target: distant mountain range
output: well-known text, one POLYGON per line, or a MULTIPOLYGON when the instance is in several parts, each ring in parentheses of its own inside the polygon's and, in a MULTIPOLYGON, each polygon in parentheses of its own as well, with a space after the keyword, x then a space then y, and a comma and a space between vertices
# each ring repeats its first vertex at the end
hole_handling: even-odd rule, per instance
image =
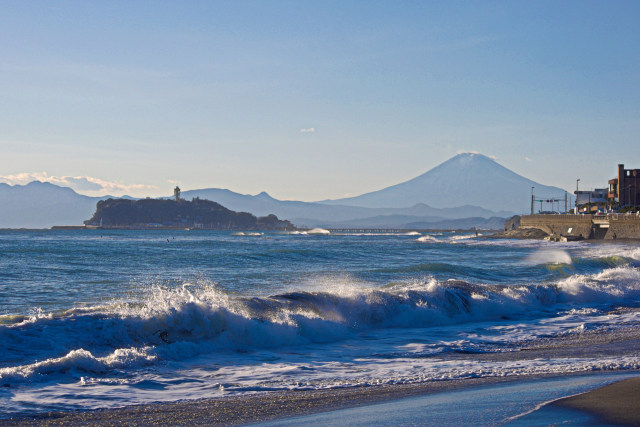
MULTIPOLYGON (((79 194, 70 188, 58 186, 50 183, 35 181, 28 184, 12 186, 4 183, 0 183, 0 228, 49 228, 55 225, 82 225, 83 221, 89 219, 95 211, 97 202, 114 197, 108 195, 100 197, 91 197, 79 194)), ((120 198, 133 199, 127 195, 120 198)))
POLYGON ((273 198, 264 192, 254 196, 239 194, 228 190, 216 189, 202 189, 182 192, 182 197, 188 200, 196 197, 215 201, 232 210, 249 212, 258 216, 274 214, 281 218, 288 219, 298 226, 343 228, 364 226, 376 228, 399 228, 406 223, 420 221, 432 222, 473 217, 488 218, 494 216, 511 216, 510 212, 497 213, 487 209, 473 206, 465 206, 454 208, 439 209, 420 203, 408 208, 368 208, 364 207, 336 205, 314 202, 283 201, 273 198))
MULTIPOLYGON (((565 191, 556 187, 545 186, 518 175, 483 155, 467 153, 455 157, 412 180, 356 197, 316 202, 280 201, 263 192, 254 196, 241 194, 228 190, 214 188, 184 191, 181 196, 188 200, 198 197, 216 202, 233 211, 247 212, 260 217, 275 213, 279 218, 288 219, 298 227, 369 228, 501 228, 494 226, 513 214, 527 212, 530 206, 531 187, 535 187, 535 195, 543 198, 564 197, 565 191)), ((72 189, 41 182, 33 182, 24 186, 0 184, 0 228, 46 228, 56 225, 80 225, 95 212, 97 202, 110 197, 89 197, 75 193, 72 189)))
POLYGON ((7 184, 0 183, 0 228, 48 228, 55 225, 81 225, 83 221, 91 217, 96 208, 96 202, 101 199, 78 194, 70 188, 62 187, 52 184, 35 181, 25 185, 19 185, 11 186, 7 184))

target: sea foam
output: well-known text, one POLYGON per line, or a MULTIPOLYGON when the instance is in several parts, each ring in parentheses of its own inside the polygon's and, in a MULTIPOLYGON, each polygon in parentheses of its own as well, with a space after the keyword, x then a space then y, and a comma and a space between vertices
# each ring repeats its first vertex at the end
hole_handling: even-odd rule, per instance
POLYGON ((16 323, 0 325, 0 346, 3 350, 0 384, 10 384, 20 380, 32 380, 49 372, 86 371, 91 372, 114 368, 123 369, 170 360, 181 360, 216 351, 245 350, 334 342, 348 338, 361 331, 389 328, 419 328, 509 318, 529 319, 544 315, 550 308, 579 309, 640 300, 640 270, 629 266, 618 266, 593 275, 574 275, 552 284, 517 286, 470 284, 462 281, 429 279, 382 288, 345 287, 319 292, 292 292, 266 297, 249 297, 229 295, 210 285, 186 285, 177 289, 153 288, 142 303, 122 304, 36 316, 16 323))
POLYGON ((417 242, 426 243, 434 243, 438 242, 438 239, 437 239, 431 235, 425 235, 416 239, 417 242))
POLYGON ((330 231, 325 229, 319 228, 314 228, 312 229, 307 231, 307 234, 312 235, 330 235, 331 233, 330 231))
POLYGON ((531 265, 550 264, 565 264, 569 265, 573 263, 570 254, 566 250, 558 249, 538 249, 537 251, 527 257, 526 263, 531 265))

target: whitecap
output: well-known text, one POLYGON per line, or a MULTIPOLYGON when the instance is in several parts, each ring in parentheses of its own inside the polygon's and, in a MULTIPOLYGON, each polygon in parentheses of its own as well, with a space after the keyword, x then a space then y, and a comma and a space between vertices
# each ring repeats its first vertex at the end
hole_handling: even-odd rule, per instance
POLYGON ((307 234, 312 235, 330 235, 331 233, 330 231, 325 229, 319 228, 314 228, 312 229, 307 231, 307 234))

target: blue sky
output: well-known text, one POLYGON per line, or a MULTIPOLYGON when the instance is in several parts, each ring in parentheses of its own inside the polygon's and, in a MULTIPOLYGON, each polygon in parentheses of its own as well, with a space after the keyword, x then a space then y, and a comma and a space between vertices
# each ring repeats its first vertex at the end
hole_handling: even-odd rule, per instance
POLYGON ((460 152, 473 151, 495 157, 503 165, 540 183, 574 189, 578 177, 582 188, 606 186, 606 180, 615 175, 617 162, 640 169, 640 1, 465 1, 437 2, 315 1, 91 2, 1 1, 0 17, 0 181, 16 184, 38 179, 71 186, 86 194, 169 195, 176 182, 184 189, 215 187, 254 194, 264 190, 281 199, 316 200, 361 194, 413 178, 460 152))

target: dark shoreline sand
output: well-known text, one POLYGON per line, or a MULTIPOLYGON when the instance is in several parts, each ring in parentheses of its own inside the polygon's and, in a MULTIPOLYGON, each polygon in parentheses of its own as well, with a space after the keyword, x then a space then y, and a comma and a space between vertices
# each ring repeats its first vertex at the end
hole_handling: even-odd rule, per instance
POLYGON ((577 410, 593 414, 604 422, 623 425, 634 426, 640 426, 640 377, 637 377, 617 382, 582 394, 561 399, 554 402, 551 405, 577 410))
POLYGON ((431 382, 425 383, 354 387, 320 390, 282 391, 190 401, 160 403, 130 406, 121 408, 74 412, 57 412, 44 414, 33 417, 22 417, 6 420, 0 420, 0 425, 40 426, 107 425, 121 424, 126 425, 238 425, 278 419, 293 416, 297 416, 406 398, 488 384, 513 382, 522 379, 521 377, 508 377, 504 378, 482 378, 431 382))
MULTIPOLYGON (((91 425, 175 425, 196 426, 223 425, 228 426, 270 421, 331 411, 394 401, 446 392, 467 390, 482 386, 508 384, 546 378, 559 378, 552 375, 538 376, 524 376, 480 378, 431 382, 414 384, 401 384, 319 390, 287 391, 270 392, 261 394, 226 397, 201 400, 138 405, 121 408, 73 412, 58 412, 39 415, 35 417, 22 417, 0 421, 1 426, 64 426, 91 425)), ((595 414, 604 421, 640 426, 640 414, 633 411, 640 399, 640 377, 618 382, 580 395, 557 400, 549 404, 595 414)), ((586 374, 582 372, 574 375, 559 376, 571 382, 572 377, 586 374)))

